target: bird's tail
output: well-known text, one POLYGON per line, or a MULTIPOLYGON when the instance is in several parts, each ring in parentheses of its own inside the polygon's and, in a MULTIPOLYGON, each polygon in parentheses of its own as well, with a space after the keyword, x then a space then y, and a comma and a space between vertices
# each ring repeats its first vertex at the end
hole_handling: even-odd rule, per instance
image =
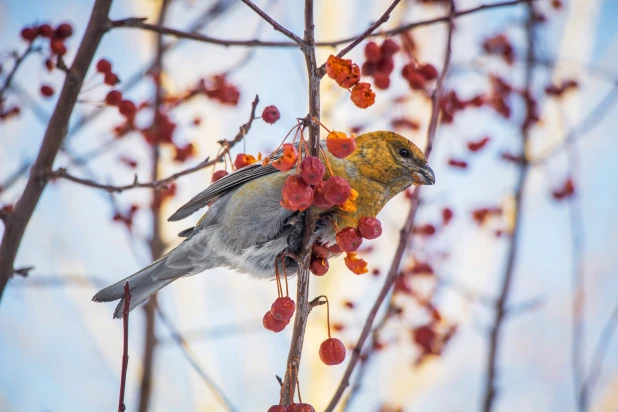
POLYGON ((96 302, 109 302, 121 299, 114 312, 114 318, 121 318, 124 305, 124 285, 128 281, 131 294, 129 312, 145 301, 159 290, 178 278, 175 277, 158 280, 153 276, 164 264, 167 257, 166 255, 138 272, 103 289, 94 295, 92 300, 96 302))

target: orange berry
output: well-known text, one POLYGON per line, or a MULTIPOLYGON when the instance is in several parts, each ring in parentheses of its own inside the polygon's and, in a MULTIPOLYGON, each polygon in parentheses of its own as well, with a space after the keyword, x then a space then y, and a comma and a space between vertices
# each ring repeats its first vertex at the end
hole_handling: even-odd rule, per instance
POLYGON ((328 150, 336 157, 342 159, 346 157, 355 151, 356 147, 356 142, 354 136, 348 137, 344 132, 331 131, 328 135, 326 141, 326 145, 328 150))

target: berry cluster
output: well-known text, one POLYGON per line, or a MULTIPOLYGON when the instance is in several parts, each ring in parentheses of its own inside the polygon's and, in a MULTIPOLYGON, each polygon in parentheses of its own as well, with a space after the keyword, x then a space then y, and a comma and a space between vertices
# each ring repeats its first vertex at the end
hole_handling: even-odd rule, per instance
POLYGON ((347 89, 351 93, 350 97, 352 101, 357 107, 365 109, 374 104, 375 100, 375 94, 371 89, 371 85, 368 83, 360 82, 360 69, 352 60, 339 58, 331 54, 325 64, 326 72, 331 79, 335 80, 340 87, 347 89))
POLYGON ((208 79, 201 79, 198 86, 198 90, 210 98, 216 100, 225 105, 237 106, 240 97, 240 93, 237 87, 228 82, 224 74, 215 75, 208 79))
MULTIPOLYGON (((67 23, 62 23, 54 29, 48 24, 43 24, 38 26, 26 27, 21 30, 21 37, 26 41, 30 43, 34 42, 38 37, 49 39, 50 44, 49 45, 52 55, 64 56, 68 52, 64 41, 73 34, 73 29, 71 25, 67 23)), ((54 65, 49 60, 49 64, 54 65)), ((48 66, 47 61, 45 66, 48 66)))
POLYGON ((366 44, 364 51, 366 61, 362 66, 362 75, 373 77, 375 87, 379 89, 387 89, 390 85, 390 75, 394 69, 394 56, 400 49, 399 45, 391 39, 386 39, 380 46, 375 42, 371 41, 366 44))

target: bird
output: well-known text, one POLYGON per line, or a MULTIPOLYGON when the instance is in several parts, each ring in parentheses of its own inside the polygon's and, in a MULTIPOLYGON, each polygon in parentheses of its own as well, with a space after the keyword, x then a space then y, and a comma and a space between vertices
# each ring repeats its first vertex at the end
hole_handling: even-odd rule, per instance
MULTIPOLYGON (((285 181, 290 174, 296 173, 295 168, 283 173, 271 165, 257 162, 235 171, 216 181, 177 210, 167 221, 181 220, 209 205, 207 211, 195 226, 178 234, 185 239, 172 250, 140 271, 105 288, 94 295, 93 302, 107 302, 120 300, 114 312, 114 318, 122 317, 124 302, 124 284, 128 282, 131 293, 129 310, 132 310, 161 289, 181 277, 193 275, 218 267, 225 267, 263 279, 274 279, 277 258, 284 255, 278 263, 292 277, 298 270, 298 264, 293 255, 298 252, 302 240, 305 211, 293 211, 280 206, 281 192, 285 181)), ((355 226, 362 217, 376 217, 389 200, 412 185, 433 185, 436 177, 421 150, 407 138, 391 131, 374 131, 356 136, 356 150, 341 160, 325 150, 322 152, 335 175, 344 177, 357 192, 356 211, 347 211, 337 207, 314 210, 322 219, 318 219, 312 240, 328 246, 334 244, 336 235, 332 222, 345 226, 355 226)))

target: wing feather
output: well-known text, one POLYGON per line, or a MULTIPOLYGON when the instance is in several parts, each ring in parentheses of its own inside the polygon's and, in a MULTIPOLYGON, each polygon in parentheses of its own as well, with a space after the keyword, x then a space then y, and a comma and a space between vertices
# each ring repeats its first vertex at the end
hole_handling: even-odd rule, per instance
POLYGON ((198 210, 206 206, 213 200, 230 190, 249 181, 279 171, 271 165, 262 166, 261 162, 257 162, 236 171, 223 177, 195 196, 168 218, 168 221, 175 221, 182 220, 198 210))

